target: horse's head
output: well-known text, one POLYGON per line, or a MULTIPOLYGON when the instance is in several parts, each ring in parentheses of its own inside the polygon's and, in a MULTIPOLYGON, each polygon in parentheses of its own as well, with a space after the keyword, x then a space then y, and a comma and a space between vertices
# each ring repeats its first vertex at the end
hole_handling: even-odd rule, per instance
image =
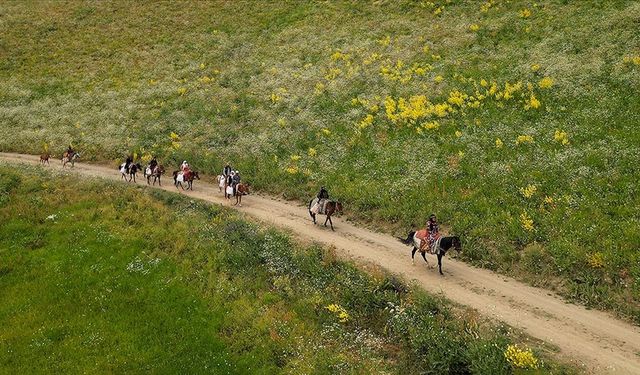
POLYGON ((197 171, 193 171, 192 173, 194 178, 200 180, 199 173, 197 171))
POLYGON ((240 183, 237 188, 238 190, 239 191, 244 194, 250 194, 249 185, 245 183, 240 183))
POLYGON ((336 212, 342 213, 343 211, 343 206, 341 202, 335 202, 335 208, 336 212))
POLYGON ((74 152, 73 158, 76 159, 80 158, 81 156, 79 152, 74 152))
POLYGON ((161 174, 165 173, 165 169, 162 165, 158 165, 157 167, 156 165, 156 169, 157 173, 161 174))

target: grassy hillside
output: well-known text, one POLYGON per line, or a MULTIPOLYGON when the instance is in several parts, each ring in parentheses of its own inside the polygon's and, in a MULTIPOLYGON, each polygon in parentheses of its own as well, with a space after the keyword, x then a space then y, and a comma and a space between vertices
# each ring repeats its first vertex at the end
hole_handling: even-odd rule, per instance
POLYGON ((401 282, 378 271, 368 275, 337 259, 331 249, 295 246, 284 234, 245 222, 232 212, 164 192, 153 192, 96 181, 80 182, 31 170, 18 174, 0 165, 0 313, 0 373, 152 372, 157 373, 437 373, 509 374, 537 363, 538 373, 563 373, 567 370, 535 358, 541 356, 521 349, 532 344, 503 327, 479 319, 476 313, 452 307, 447 302, 412 289, 401 282), (508 347, 518 342, 520 351, 508 347))
POLYGON ((465 256, 470 262, 552 288, 577 301, 605 309, 613 309, 640 322, 640 264, 637 251, 640 240, 640 195, 636 184, 640 177, 640 112, 640 2, 636 1, 382 1, 172 2, 3 2, 0 6, 0 125, 3 129, 0 150, 39 153, 45 145, 59 154, 70 141, 90 160, 113 160, 131 152, 146 160, 153 153, 170 163, 187 159, 198 168, 214 174, 229 159, 255 188, 293 198, 306 198, 321 184, 327 185, 332 195, 344 201, 350 216, 398 231, 423 223, 430 212, 436 212, 444 224, 464 238, 465 256))

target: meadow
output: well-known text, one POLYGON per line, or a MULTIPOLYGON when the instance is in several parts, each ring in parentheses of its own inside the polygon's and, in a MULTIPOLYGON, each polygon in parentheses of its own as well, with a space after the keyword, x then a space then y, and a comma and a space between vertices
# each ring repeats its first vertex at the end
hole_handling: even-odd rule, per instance
POLYGON ((576 372, 546 359, 552 352, 503 325, 483 319, 473 312, 426 293, 374 268, 364 272, 352 264, 337 260, 334 250, 313 245, 296 245, 288 236, 276 230, 246 221, 232 210, 195 201, 187 197, 96 180, 77 181, 64 174, 56 174, 32 168, 19 172, 0 164, 0 324, 0 372, 5 373, 150 373, 315 373, 378 373, 559 374, 576 372))
POLYGON ((381 0, 375 1, 220 1, 189 3, 163 2, 3 2, 0 6, 0 150, 39 153, 45 148, 59 154, 71 142, 88 161, 111 162, 132 153, 144 161, 156 154, 169 165, 186 159, 198 169, 216 175, 229 160, 255 189, 292 199, 307 199, 322 185, 345 204, 349 218, 394 233, 422 225, 430 213, 436 213, 447 230, 463 237, 466 261, 557 291, 572 301, 615 312, 638 323, 640 319, 640 196, 636 182, 640 179, 640 113, 640 2, 631 0, 593 1, 456 1, 381 0))

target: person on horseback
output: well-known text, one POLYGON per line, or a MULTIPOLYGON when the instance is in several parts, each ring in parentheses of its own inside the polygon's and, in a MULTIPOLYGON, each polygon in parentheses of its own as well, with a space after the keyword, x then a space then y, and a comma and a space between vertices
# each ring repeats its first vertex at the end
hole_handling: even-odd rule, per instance
POLYGON ((67 157, 70 160, 73 156, 75 153, 71 145, 69 145, 67 151, 66 149, 67 157))
POLYGON ((233 191, 233 178, 235 174, 235 172, 234 171, 230 171, 228 175, 225 178, 225 196, 228 200, 231 196, 231 194, 233 191), (232 192, 227 191, 230 186, 232 189, 232 192))
POLYGON ((232 178, 233 195, 235 196, 236 194, 237 185, 240 183, 241 179, 241 177, 238 170, 236 170, 232 178))
POLYGON ((329 198, 329 194, 325 186, 321 186, 321 188, 318 194, 317 193, 318 202, 317 213, 324 213, 324 207, 329 198))
POLYGON ((225 167, 223 169, 222 176, 227 177, 231 174, 232 170, 231 166, 228 164, 230 163, 226 163, 225 167))
POLYGON ((439 230, 439 226, 437 222, 436 214, 431 214, 426 224, 426 228, 427 230, 428 236, 422 240, 421 248, 428 245, 428 249, 431 250, 435 242, 440 236, 439 230), (425 241, 429 241, 426 244, 425 241))
POLYGON ((124 169, 126 173, 128 173, 131 165, 133 162, 133 158, 130 154, 126 159, 124 165, 124 169))
POLYGON ((183 174, 190 170, 189 164, 188 164, 186 160, 181 164, 180 168, 183 174))
POLYGON ((153 157, 149 164, 149 168, 151 173, 154 173, 154 171, 158 164, 156 157, 157 156, 153 156, 153 157))

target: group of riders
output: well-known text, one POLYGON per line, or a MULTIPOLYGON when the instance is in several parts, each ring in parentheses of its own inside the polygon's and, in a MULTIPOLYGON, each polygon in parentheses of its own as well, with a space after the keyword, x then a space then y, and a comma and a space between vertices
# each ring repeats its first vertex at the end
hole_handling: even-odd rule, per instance
POLYGON ((224 188, 225 198, 229 199, 237 194, 237 188, 241 181, 241 177, 238 170, 234 170, 227 162, 222 171, 221 178, 223 179, 220 181, 224 183, 224 188))
MULTIPOLYGON (((420 250, 428 250, 432 249, 434 244, 440 237, 438 221, 435 214, 431 214, 426 223, 425 228, 416 232, 416 234, 421 241, 420 246, 420 250)), ((223 179, 225 188, 224 192, 227 199, 236 195, 236 190, 241 181, 241 177, 239 171, 233 169, 228 163, 223 167, 221 178, 223 179)), ((321 186, 320 191, 316 194, 317 201, 309 210, 315 214, 324 214, 326 205, 329 200, 329 193, 325 186, 321 186)), ((185 179, 192 171, 186 159, 180 166, 180 173, 185 179)), ((148 164, 148 171, 154 173, 158 165, 155 155, 148 164)), ((133 162, 133 157, 129 156, 122 167, 128 172, 133 162)), ((74 150, 69 146, 67 153, 69 156, 73 156, 74 150)))

